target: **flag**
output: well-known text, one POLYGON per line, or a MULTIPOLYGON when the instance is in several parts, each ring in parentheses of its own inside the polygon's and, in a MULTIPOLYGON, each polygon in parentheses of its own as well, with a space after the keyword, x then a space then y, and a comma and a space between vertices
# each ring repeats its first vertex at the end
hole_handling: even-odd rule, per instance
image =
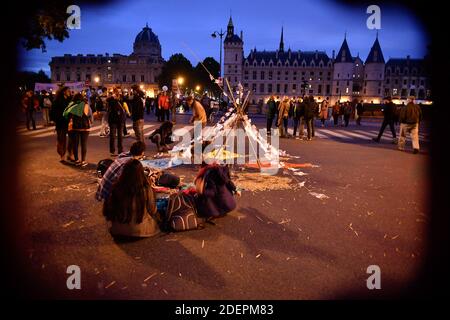
POLYGON ((68 118, 69 114, 71 113, 77 116, 81 117, 84 111, 84 109, 85 103, 83 102, 78 103, 72 102, 66 108, 63 113, 64 118, 68 118))

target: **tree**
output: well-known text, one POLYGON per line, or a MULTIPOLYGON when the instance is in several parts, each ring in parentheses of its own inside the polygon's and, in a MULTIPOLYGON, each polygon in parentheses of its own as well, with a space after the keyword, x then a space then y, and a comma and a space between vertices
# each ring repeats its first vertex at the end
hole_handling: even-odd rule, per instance
POLYGON ((66 21, 69 15, 66 11, 71 2, 67 0, 58 1, 54 0, 45 2, 31 3, 27 4, 26 8, 28 16, 27 24, 24 25, 20 30, 20 36, 23 40, 23 45, 27 50, 36 49, 41 49, 44 53, 46 47, 45 40, 50 40, 55 39, 61 42, 65 39, 69 37, 66 21))
POLYGON ((171 89, 173 79, 177 79, 181 76, 184 80, 183 85, 183 89, 190 87, 195 86, 194 75, 194 71, 191 63, 182 53, 178 53, 172 55, 169 59, 164 65, 161 73, 157 79, 157 81, 160 87, 165 85, 171 89))
POLYGON ((209 73, 216 79, 219 77, 220 71, 220 65, 215 59, 211 57, 204 58, 203 65, 200 63, 198 63, 194 70, 195 78, 197 82, 203 89, 208 91, 212 93, 216 97, 220 95, 221 91, 217 84, 211 79, 209 73), (208 70, 206 72, 205 68, 208 70))
POLYGON ((24 71, 18 72, 17 78, 18 80, 18 85, 23 88, 26 89, 32 89, 34 90, 35 83, 50 83, 51 81, 49 77, 48 77, 42 69, 38 72, 24 71))

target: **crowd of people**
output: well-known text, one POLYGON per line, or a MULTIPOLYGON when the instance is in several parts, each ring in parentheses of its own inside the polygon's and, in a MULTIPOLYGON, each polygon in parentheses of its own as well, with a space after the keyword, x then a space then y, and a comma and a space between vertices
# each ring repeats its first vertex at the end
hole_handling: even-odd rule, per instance
MULTIPOLYGON (((329 105, 327 98, 319 103, 313 96, 309 96, 289 99, 286 95, 282 100, 271 95, 266 104, 267 135, 271 135, 274 124, 279 131, 280 137, 302 139, 309 141, 315 136, 315 120, 319 119, 322 127, 325 127, 327 122, 335 127, 349 127, 350 119, 354 118, 356 125, 361 126, 365 108, 362 101, 346 102, 337 101, 334 105, 329 105), (293 132, 292 136, 288 132, 289 122, 292 118, 293 132)), ((419 152, 419 124, 422 119, 422 114, 420 106, 415 103, 415 97, 410 96, 407 104, 397 105, 393 103, 392 97, 385 97, 382 108, 383 120, 378 136, 373 138, 374 142, 379 142, 384 132, 385 128, 389 125, 393 138, 393 143, 398 145, 399 150, 404 150, 406 138, 406 134, 410 134, 412 141, 414 154, 419 152), (400 124, 399 134, 401 138, 397 139, 395 124, 400 124)))

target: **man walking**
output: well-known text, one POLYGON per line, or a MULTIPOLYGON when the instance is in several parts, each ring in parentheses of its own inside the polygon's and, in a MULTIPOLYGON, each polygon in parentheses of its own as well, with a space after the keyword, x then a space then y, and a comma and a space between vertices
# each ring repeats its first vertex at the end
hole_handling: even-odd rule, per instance
POLYGON ((110 129, 110 150, 111 156, 116 156, 115 151, 115 138, 117 134, 118 153, 121 154, 123 151, 122 139, 123 129, 122 127, 124 122, 125 112, 119 100, 120 98, 118 89, 114 89, 113 96, 108 98, 107 102, 108 106, 108 121, 110 129))
POLYGON ((410 95, 408 104, 400 112, 400 119, 399 117, 400 125, 400 131, 398 145, 399 150, 403 151, 406 141, 406 134, 409 133, 411 137, 413 149, 413 153, 415 154, 419 153, 419 123, 422 119, 422 113, 420 108, 415 102, 415 97, 410 95))
POLYGON ((359 127, 361 124, 362 117, 364 110, 364 106, 362 100, 357 103, 356 108, 357 116, 356 123, 359 127))
POLYGON ((376 142, 380 142, 380 140, 384 132, 385 128, 389 125, 392 135, 393 139, 393 143, 396 143, 396 134, 394 124, 394 119, 396 106, 395 105, 392 101, 392 97, 386 97, 384 105, 382 111, 384 116, 381 128, 377 137, 372 139, 376 142))

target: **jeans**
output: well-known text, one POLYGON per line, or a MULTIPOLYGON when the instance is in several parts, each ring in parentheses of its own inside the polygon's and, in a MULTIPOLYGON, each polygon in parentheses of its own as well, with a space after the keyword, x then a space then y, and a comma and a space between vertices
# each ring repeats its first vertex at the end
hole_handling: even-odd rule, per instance
POLYGON ((123 152, 122 137, 123 130, 122 125, 122 123, 118 124, 113 124, 111 123, 109 124, 110 128, 110 153, 113 154, 115 153, 115 138, 117 134, 117 140, 118 152, 119 154, 123 152))
POLYGON ((377 140, 380 140, 382 135, 383 135, 385 128, 389 125, 392 135, 394 139, 396 138, 396 134, 394 124, 394 120, 392 119, 384 119, 378 135, 377 140))
POLYGON ((72 134, 73 140, 73 153, 75 161, 79 161, 78 152, 79 146, 81 146, 81 160, 84 161, 86 160, 87 148, 87 142, 89 134, 89 131, 73 131, 69 133, 72 134))
POLYGON ((274 119, 274 117, 268 117, 267 120, 266 128, 267 130, 267 135, 271 135, 271 131, 274 119))
POLYGON ((31 122, 33 130, 36 130, 35 114, 36 112, 34 108, 26 110, 26 125, 28 130, 30 130, 30 122, 31 122))
POLYGON ((162 113, 161 117, 161 121, 163 122, 165 121, 169 121, 170 111, 169 109, 160 109, 161 114, 162 113))
POLYGON ((50 109, 48 108, 43 108, 42 111, 43 115, 43 119, 46 126, 48 126, 50 124, 50 120, 49 113, 50 109))
POLYGON ((344 115, 345 128, 346 127, 348 127, 350 118, 350 114, 348 114, 344 115))
POLYGON ((305 121, 307 129, 307 133, 308 139, 310 139, 314 136, 313 131, 313 119, 305 119, 305 121))
POLYGON ((144 128, 143 130, 144 124, 144 119, 138 119, 140 120, 133 121, 133 128, 136 138, 137 142, 138 141, 144 142, 144 128))
POLYGON ((398 149, 403 150, 404 150, 405 145, 406 141, 406 135, 409 133, 411 137, 413 149, 415 149, 419 150, 419 125, 418 123, 412 124, 401 123, 400 126, 400 130, 398 144, 398 149))
POLYGON ((293 137, 297 136, 296 135, 300 120, 300 119, 293 118, 295 119, 293 119, 294 123, 293 132, 293 137))
POLYGON ((127 136, 128 134, 127 128, 126 125, 126 117, 123 121, 122 126, 123 132, 123 136, 127 136))
POLYGON ((60 156, 62 159, 66 153, 66 149, 68 153, 68 157, 71 158, 73 157, 73 151, 72 140, 71 138, 67 139, 68 130, 65 128, 61 129, 56 129, 57 135, 57 152, 60 156))
POLYGON ((337 127, 338 123, 339 116, 335 114, 331 117, 333 117, 333 121, 335 127, 336 125, 337 127))

